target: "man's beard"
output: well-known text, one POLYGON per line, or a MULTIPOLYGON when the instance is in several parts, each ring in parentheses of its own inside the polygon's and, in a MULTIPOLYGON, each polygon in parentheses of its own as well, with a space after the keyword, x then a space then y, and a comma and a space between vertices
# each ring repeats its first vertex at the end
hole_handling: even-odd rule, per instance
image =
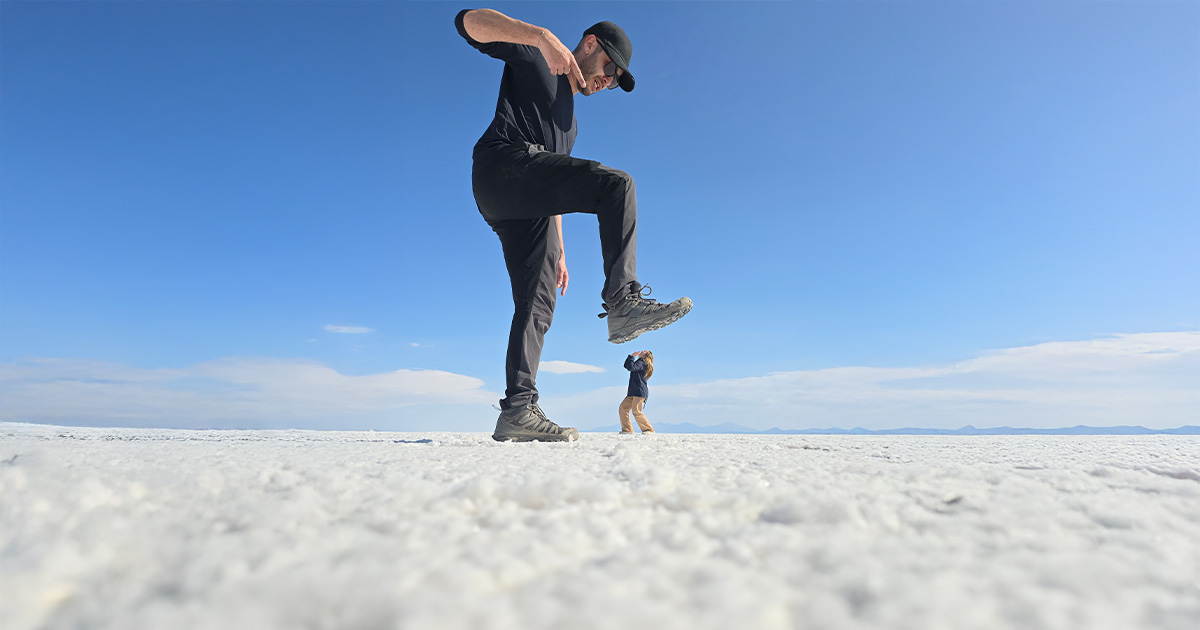
POLYGON ((600 49, 598 46, 592 54, 585 58, 584 63, 580 65, 580 69, 585 79, 585 85, 581 86, 580 90, 586 97, 598 91, 592 89, 593 81, 597 79, 597 75, 602 75, 600 64, 600 49))

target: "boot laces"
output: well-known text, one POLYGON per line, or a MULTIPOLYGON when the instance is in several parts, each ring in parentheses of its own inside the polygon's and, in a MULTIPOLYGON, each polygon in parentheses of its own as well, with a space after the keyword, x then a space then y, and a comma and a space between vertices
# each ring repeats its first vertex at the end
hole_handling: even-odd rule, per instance
POLYGON ((557 424, 550 420, 541 408, 536 404, 531 404, 530 407, 535 419, 529 428, 534 431, 548 433, 557 433, 562 430, 557 424))
MULTIPOLYGON (((650 285, 645 285, 636 291, 632 291, 622 299, 625 300, 657 305, 657 300, 647 298, 652 292, 650 285)), ((609 315, 608 311, 609 309, 608 305, 602 303, 602 308, 604 312, 598 314, 598 318, 603 319, 609 315)))

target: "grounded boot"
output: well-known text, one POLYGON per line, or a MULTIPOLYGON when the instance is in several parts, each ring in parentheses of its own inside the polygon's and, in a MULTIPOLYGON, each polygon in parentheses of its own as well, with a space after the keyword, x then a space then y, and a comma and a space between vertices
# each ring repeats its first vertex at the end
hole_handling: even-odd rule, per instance
POLYGON ((652 291, 648 285, 639 290, 630 293, 620 300, 618 304, 610 308, 607 304, 601 306, 606 310, 597 317, 608 318, 609 341, 618 344, 627 342, 646 332, 664 327, 680 319, 690 311, 693 305, 692 301, 686 296, 668 304, 660 304, 656 301, 645 297, 652 291))
POLYGON ((513 441, 517 442, 540 441, 571 441, 580 439, 576 428, 563 428, 549 420, 537 404, 529 404, 523 406, 501 411, 492 439, 499 441, 513 441))

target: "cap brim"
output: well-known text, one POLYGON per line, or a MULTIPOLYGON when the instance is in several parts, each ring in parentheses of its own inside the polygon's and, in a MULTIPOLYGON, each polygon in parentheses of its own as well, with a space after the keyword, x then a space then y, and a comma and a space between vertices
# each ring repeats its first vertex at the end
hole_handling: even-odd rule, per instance
POLYGON ((634 89, 635 83, 635 79, 628 69, 628 62, 619 53, 615 51, 602 39, 595 38, 609 57, 622 71, 621 75, 616 83, 610 85, 610 90, 615 85, 619 85, 625 92, 630 92, 634 89))

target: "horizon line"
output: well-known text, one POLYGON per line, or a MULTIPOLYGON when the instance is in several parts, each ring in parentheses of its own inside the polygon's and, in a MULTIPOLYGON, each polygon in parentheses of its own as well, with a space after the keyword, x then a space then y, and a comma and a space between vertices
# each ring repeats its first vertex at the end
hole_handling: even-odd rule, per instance
MULTIPOLYGON (((656 432, 675 434, 768 435, 1025 435, 1200 435, 1200 425, 1183 425, 1174 428, 1152 429, 1137 425, 1088 426, 1080 425, 1049 428, 1009 427, 978 427, 968 425, 955 429, 916 427, 908 427, 877 429, 828 427, 822 428, 784 429, 773 427, 766 429, 754 429, 730 423, 707 425, 661 423, 656 432), (685 428, 703 429, 699 431, 675 430, 685 428)), ((0 420, 0 425, 15 425, 69 428, 186 431, 285 431, 408 433, 486 433, 486 431, 441 431, 435 430, 407 431, 343 428, 339 429, 317 428, 302 429, 290 428, 239 427, 235 428, 198 427, 120 426, 77 424, 64 424, 30 421, 0 420)), ((614 425, 579 431, 583 433, 611 433, 620 427, 614 425)))

